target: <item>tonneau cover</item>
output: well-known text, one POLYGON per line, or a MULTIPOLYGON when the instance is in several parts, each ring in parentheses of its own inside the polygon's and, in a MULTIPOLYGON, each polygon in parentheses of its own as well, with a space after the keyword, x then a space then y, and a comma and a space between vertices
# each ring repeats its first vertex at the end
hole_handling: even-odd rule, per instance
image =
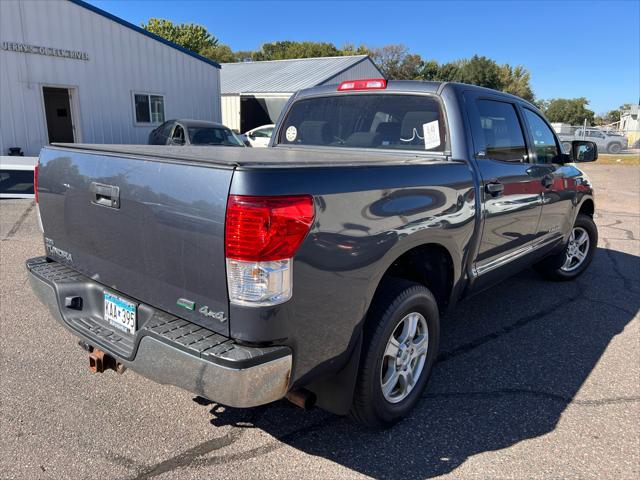
POLYGON ((107 155, 119 155, 149 157, 156 159, 176 160, 189 162, 206 163, 229 168, 240 167, 272 167, 276 168, 289 167, 300 167, 374 165, 382 162, 386 164, 395 163, 399 164, 430 161, 444 161, 445 157, 426 153, 377 151, 358 149, 351 152, 345 148, 286 147, 266 148, 249 148, 214 146, 169 146, 147 145, 84 144, 53 144, 54 146, 70 150, 79 150, 107 155))

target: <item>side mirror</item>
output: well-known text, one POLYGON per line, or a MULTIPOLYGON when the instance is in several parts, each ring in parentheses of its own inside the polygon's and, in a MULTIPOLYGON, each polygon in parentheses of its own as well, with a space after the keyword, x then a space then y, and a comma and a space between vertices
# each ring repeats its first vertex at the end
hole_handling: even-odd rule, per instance
POLYGON ((572 162, 592 162, 598 159, 598 152, 597 145, 593 142, 589 141, 577 140, 572 141, 571 153, 570 157, 572 162))
POLYGON ((182 146, 185 144, 185 140, 180 138, 174 138, 173 140, 172 138, 171 144, 174 145, 182 146))

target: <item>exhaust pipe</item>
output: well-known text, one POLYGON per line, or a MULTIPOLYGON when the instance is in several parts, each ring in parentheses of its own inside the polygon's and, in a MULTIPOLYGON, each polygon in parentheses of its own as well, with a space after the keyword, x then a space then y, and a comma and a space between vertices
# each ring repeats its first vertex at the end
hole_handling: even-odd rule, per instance
POLYGON ((127 369, 123 364, 119 362, 113 357, 101 350, 96 348, 92 348, 89 354, 89 368, 92 373, 102 373, 106 370, 111 369, 121 374, 127 369))
POLYGON ((316 395, 312 392, 306 389, 299 389, 288 392, 285 396, 285 398, 295 405, 306 410, 310 410, 314 407, 316 400, 316 395))

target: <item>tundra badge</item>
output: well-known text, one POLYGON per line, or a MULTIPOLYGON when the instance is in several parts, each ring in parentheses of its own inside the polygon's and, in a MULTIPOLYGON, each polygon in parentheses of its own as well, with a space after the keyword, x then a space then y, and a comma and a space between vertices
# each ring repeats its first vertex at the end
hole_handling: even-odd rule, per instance
POLYGON ((55 246, 53 240, 49 238, 45 237, 44 239, 45 243, 45 248, 48 254, 57 256, 66 260, 67 262, 72 263, 73 259, 71 253, 70 253, 55 246))

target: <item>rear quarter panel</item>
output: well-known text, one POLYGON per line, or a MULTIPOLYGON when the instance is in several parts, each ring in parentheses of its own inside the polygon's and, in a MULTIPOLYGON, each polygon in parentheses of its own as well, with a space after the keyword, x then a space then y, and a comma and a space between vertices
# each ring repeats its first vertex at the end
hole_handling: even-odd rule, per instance
POLYGON ((474 227, 476 205, 474 185, 469 165, 462 162, 434 162, 426 159, 424 163, 363 167, 292 168, 263 170, 237 170, 232 181, 231 193, 245 195, 312 194, 315 202, 315 221, 309 234, 294 259, 293 274, 293 298, 285 304, 269 308, 230 307, 231 336, 248 341, 272 341, 287 344, 295 350, 292 381, 303 384, 308 380, 336 370, 359 335, 361 325, 379 281, 389 266, 406 251, 423 244, 432 243, 444 246, 450 252, 455 268, 455 283, 462 277, 460 270, 474 227))

